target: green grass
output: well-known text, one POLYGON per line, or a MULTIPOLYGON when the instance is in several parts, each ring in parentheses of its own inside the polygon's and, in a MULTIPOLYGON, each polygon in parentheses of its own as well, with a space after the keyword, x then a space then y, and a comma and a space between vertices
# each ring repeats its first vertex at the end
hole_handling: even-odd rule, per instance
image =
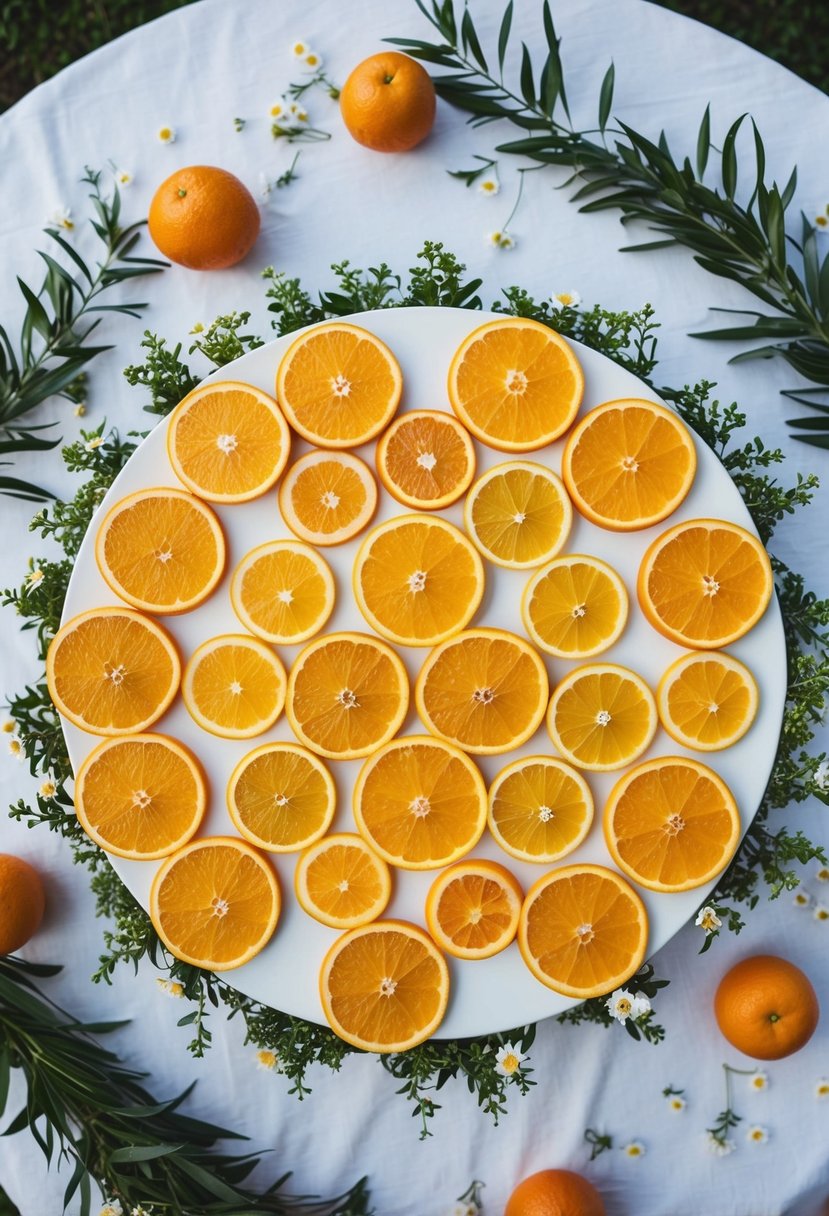
MULTIPOLYGON (((56 5, 53 0, 0 0, 0 44, 5 52, 0 67, 0 111, 6 109, 33 87, 82 55, 121 34, 191 0, 64 0, 56 5)), ((829 56, 829 5, 802 0, 657 0, 662 6, 695 18, 737 38, 788 67, 820 88, 825 89, 829 56)))

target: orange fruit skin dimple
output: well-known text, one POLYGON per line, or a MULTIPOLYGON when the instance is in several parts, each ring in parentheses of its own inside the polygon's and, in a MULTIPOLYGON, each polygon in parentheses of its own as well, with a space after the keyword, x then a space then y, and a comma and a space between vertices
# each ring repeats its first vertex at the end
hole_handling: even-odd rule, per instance
POLYGON ((534 1173, 520 1182, 508 1199, 503 1216, 605 1216, 606 1210, 600 1194, 588 1180, 574 1172, 562 1169, 549 1169, 534 1173))
POLYGON ((196 270, 222 269, 235 265, 248 254, 259 234, 260 214, 257 202, 239 179, 222 168, 199 165, 178 169, 159 186, 151 202, 148 217, 149 233, 161 253, 175 263, 196 270))
POLYGON ((817 1027, 820 1011, 815 990, 804 972, 787 960, 774 955, 757 955, 742 960, 732 967, 721 980, 714 997, 714 1011, 720 1031, 734 1047, 753 1058, 764 1060, 779 1059, 794 1053, 807 1043, 817 1027))
POLYGON ((401 152, 409 150, 425 139, 433 126, 436 109, 436 93, 429 74, 418 62, 399 52, 384 51, 366 59, 355 67, 345 82, 340 95, 340 109, 346 128, 357 142, 375 151, 386 152, 401 152))
POLYGON ((41 922, 45 906, 45 898, 42 880, 37 870, 22 858, 9 854, 0 854, 0 956, 13 953, 25 944, 36 932, 41 922))

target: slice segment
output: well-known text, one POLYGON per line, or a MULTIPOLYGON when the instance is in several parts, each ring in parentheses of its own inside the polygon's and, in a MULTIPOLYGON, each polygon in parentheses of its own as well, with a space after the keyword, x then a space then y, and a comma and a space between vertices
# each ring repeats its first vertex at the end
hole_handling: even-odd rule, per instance
POLYGON ((158 720, 169 706, 178 690, 181 668, 178 652, 169 634, 156 622, 134 610, 118 608, 95 608, 79 614, 61 627, 49 647, 46 659, 46 674, 50 696, 57 709, 74 724, 91 733, 106 736, 124 735, 143 731, 158 720))
POLYGON ((386 639, 408 646, 429 646, 448 638, 467 625, 479 607, 485 587, 483 562, 474 547, 459 529, 444 519, 426 515, 406 515, 391 519, 374 528, 361 544, 353 568, 353 588, 358 607, 369 624, 386 639))
POLYGON ((383 913, 391 896, 392 884, 389 868, 359 835, 352 833, 337 833, 326 836, 305 850, 297 863, 294 882, 298 902, 307 913, 322 923, 341 930, 353 928, 370 923, 383 913))
POLYGON ((621 636, 628 618, 628 595, 622 579, 608 564, 593 556, 568 554, 556 558, 532 576, 525 589, 521 605, 522 618, 529 635, 539 648, 557 657, 572 659, 592 657, 610 648, 621 636))
POLYGON ((638 530, 654 525, 669 516, 687 496, 694 479, 696 468, 696 450, 690 431, 673 411, 647 400, 624 399, 606 402, 589 411, 568 436, 562 459, 562 474, 573 502, 581 513, 598 526, 618 531, 638 530))
POLYGON ((657 704, 661 723, 668 734, 680 744, 698 751, 713 751, 725 749, 743 737, 753 723, 760 702, 756 681, 746 666, 726 653, 696 652, 680 657, 666 670, 657 687, 657 704))
POLYGON ((561 548, 569 535, 573 517, 572 506, 561 479, 545 466, 527 461, 514 461, 492 467, 479 478, 466 498, 464 509, 465 525, 474 543, 483 555, 499 565, 522 570, 550 560, 561 548))
POLYGON ((469 851, 480 839, 486 823, 486 787, 478 767, 460 749, 428 736, 410 736, 390 741, 367 759, 360 771, 353 792, 353 811, 357 827, 379 855, 392 864, 404 869, 431 869, 455 861, 469 851))
POLYGON ((238 739, 249 738, 262 733, 273 725, 285 705, 286 673, 280 660, 273 650, 257 639, 239 634, 211 638, 196 649, 186 666, 182 681, 182 694, 185 705, 192 718, 202 729, 224 738, 238 739))
POLYGON ((320 995, 326 1018, 340 1038, 365 1051, 381 1053, 405 1051, 426 1040, 437 1030, 447 1007, 450 984, 448 967, 442 954, 424 931, 406 922, 388 919, 348 931, 334 943, 323 961, 320 976, 320 995))
POLYGON ((153 860, 168 855, 188 842, 199 827, 207 807, 207 790, 201 767, 189 750, 176 740, 159 734, 141 733, 129 737, 104 740, 89 753, 78 771, 75 789, 75 808, 78 819, 89 836, 109 853, 137 860, 153 860))
POLYGON ((290 432, 284 417, 273 398, 252 385, 235 381, 218 382, 209 380, 190 392, 176 407, 170 417, 167 433, 168 456, 176 474, 187 487, 202 498, 219 503, 237 503, 251 500, 263 494, 274 485, 286 464, 290 448, 290 432))
POLYGON ((550 443, 566 431, 576 414, 582 399, 584 380, 582 369, 570 344, 547 326, 526 318, 504 318, 489 322, 472 331, 462 343, 453 357, 448 376, 448 395, 453 410, 468 429, 483 442, 499 450, 519 452, 537 449, 550 443))
POLYGON ((285 476, 279 490, 279 502, 282 516, 289 528, 301 539, 317 545, 329 546, 343 543, 359 533, 370 521, 377 507, 378 493, 375 479, 367 465, 357 457, 347 453, 313 451, 297 460, 285 476))
POLYGON ((594 805, 591 791, 583 775, 562 760, 547 756, 533 756, 514 761, 497 774, 490 788, 488 799, 488 822, 491 833, 499 845, 512 856, 527 862, 546 863, 556 861, 574 850, 585 838, 593 821, 594 805))
POLYGON ((773 577, 769 557, 758 538, 740 526, 723 520, 695 519, 678 524, 666 531, 651 544, 643 557, 638 574, 637 590, 642 611, 653 627, 678 644, 699 649, 719 649, 744 636, 763 615, 770 601, 773 589, 773 577))
POLYGON ((262 745, 243 757, 232 772, 227 789, 227 804, 231 819, 240 834, 252 843, 270 852, 278 853, 299 851, 319 839, 330 827, 336 808, 336 789, 330 773, 322 761, 306 749, 292 742, 275 742, 262 745))
POLYGON ((193 494, 165 486, 137 491, 115 504, 106 515, 96 535, 95 554, 98 568, 111 589, 131 606, 149 612, 175 615, 192 610, 212 593, 222 576, 225 562, 225 542, 220 523, 212 510, 193 494))
POLYGON ((655 891, 676 892, 703 885, 718 875, 733 856, 740 838, 740 817, 733 795, 718 774, 700 762, 682 757, 662 757, 636 766, 616 782, 604 810, 604 831, 608 850, 621 869, 644 886, 655 891))
POLYGON ((273 935, 280 912, 280 891, 275 873, 263 856, 244 841, 231 837, 211 837, 191 842, 164 861, 154 877, 150 893, 149 911, 155 929, 166 946, 177 959, 214 972, 239 968, 261 951, 273 935))
POLYGON ((430 933, 439 947, 458 958, 473 960, 492 957, 511 944, 516 935, 523 898, 521 886, 511 872, 499 863, 477 858, 459 862, 445 870, 434 880, 426 899, 425 914, 430 933))
POLYGON ((647 914, 641 898, 625 879, 612 870, 596 865, 580 864, 553 870, 535 883, 528 893, 522 909, 518 932, 519 948, 526 964, 541 983, 563 995, 583 999, 604 995, 622 984, 637 972, 645 956, 648 932, 647 914))
POLYGON ((396 411, 402 389, 402 372, 391 350, 372 333, 355 325, 337 321, 315 326, 298 336, 284 355, 277 371, 276 392, 278 400, 295 430, 307 440, 324 448, 350 448, 366 442, 380 433, 396 411))
POLYGON ((238 618, 250 631, 268 643, 289 645, 306 641, 321 630, 332 613, 335 602, 335 581, 329 565, 311 546, 297 541, 282 540, 268 542, 247 553, 234 571, 230 588, 231 603, 238 618))
POLYGON ((561 755, 572 763, 592 771, 614 770, 632 762, 650 746, 657 728, 658 720, 654 696, 642 678, 627 668, 612 664, 592 664, 574 669, 558 684, 551 697, 547 717, 547 726, 551 739, 561 755))
POLYGON ((394 420, 377 442, 376 461, 379 476, 388 491, 402 504, 418 510, 438 510, 453 503, 467 490, 474 476, 476 460, 473 442, 466 430, 454 416, 442 411, 417 410, 405 413, 394 420))

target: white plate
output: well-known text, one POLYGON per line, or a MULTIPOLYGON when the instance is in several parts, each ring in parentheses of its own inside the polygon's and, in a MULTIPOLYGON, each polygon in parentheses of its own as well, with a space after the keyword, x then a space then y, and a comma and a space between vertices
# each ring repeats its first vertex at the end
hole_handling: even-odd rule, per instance
MULTIPOLYGON (((634 667, 654 688, 662 672, 683 650, 656 633, 640 614, 634 583, 641 556, 654 536, 671 524, 699 516, 724 518, 756 531, 736 487, 714 454, 697 439, 698 469, 691 493, 667 523, 630 535, 607 532, 576 516, 567 550, 593 554, 608 561, 625 580, 631 599, 630 620, 619 642, 600 658, 634 667)), ((324 953, 339 934, 308 917, 292 895, 296 855, 271 856, 283 888, 283 913, 274 938, 254 960, 223 978, 255 1000, 312 1021, 325 1023, 318 994, 318 971, 324 953)), ((761 802, 776 752, 787 684, 785 643, 779 607, 775 598, 758 626, 729 650, 751 668, 760 687, 760 709, 753 727, 740 742, 724 752, 697 756, 720 773, 735 794, 745 831, 761 802)), ((492 959, 471 962, 450 959, 453 993, 438 1037, 462 1037, 504 1030, 542 1019, 579 1003, 551 992, 531 975, 514 944, 492 959)), ((401 409, 447 409, 446 377, 451 357, 466 334, 497 315, 463 309, 405 308, 371 312, 351 317, 390 345, 405 373, 401 409)), ((228 586, 232 571, 246 552, 267 540, 293 536, 282 522, 274 491, 248 504, 218 508, 229 548, 226 575, 211 598, 191 614, 163 619, 186 659, 201 642, 220 633, 243 631, 230 605, 228 586)), ((225 786, 236 761, 267 740, 293 738, 286 718, 254 741, 225 741, 204 733, 192 720, 179 699, 154 728, 181 740, 201 757, 213 792, 202 835, 235 833, 225 807, 225 786)), ((179 484, 166 456, 166 420, 143 441, 107 494, 96 518, 126 494, 145 487, 179 484)), ((606 400, 623 397, 659 398, 650 388, 601 354, 579 346, 586 383, 582 413, 606 400)), ((486 595, 473 624, 503 627, 523 634, 519 609, 521 590, 532 574, 488 566, 486 595)), ((120 602, 101 578, 94 559, 95 520, 78 555, 64 607, 64 621, 89 608, 120 602)), ((705 888, 676 894, 642 893, 650 919, 649 958, 678 931, 706 895, 705 888)), ((213 374, 213 380, 243 380, 273 394, 277 364, 295 334, 257 349, 213 374)), ((324 552, 337 578, 338 601, 328 630, 369 629, 352 599, 350 571, 360 538, 324 552)), ((434 872, 397 872, 388 915, 423 923, 423 903, 434 872)), ((587 774, 598 811, 585 842, 560 865, 585 860, 612 866, 601 832, 601 808, 618 774, 587 774)), ((332 830, 354 830, 349 797, 360 762, 333 763, 340 804, 332 830)), ((113 856, 112 864, 145 909, 156 862, 129 862, 113 856)), ((477 758, 487 781, 516 756, 554 752, 544 728, 514 754, 477 758)), ((528 888, 546 869, 507 857, 487 834, 473 853, 502 860, 528 888)), ((75 771, 98 740, 64 720, 64 731, 75 771)), ((645 758, 686 753, 660 729, 645 758)), ((476 442, 479 472, 509 458, 476 442)), ((560 470, 560 442, 527 456, 560 470)), ((406 510, 383 491, 376 521, 402 514, 406 510)), ((427 650, 399 648, 413 679, 427 650)), ((546 659, 552 683, 575 664, 546 659)), ((401 734, 423 731, 413 707, 401 734)), ((457 504, 442 514, 462 527, 462 510, 457 504)), ((300 647, 283 647, 279 651, 288 668, 300 647)), ((356 451, 373 467, 373 444, 356 451)), ((296 439, 292 459, 310 447, 296 439)))

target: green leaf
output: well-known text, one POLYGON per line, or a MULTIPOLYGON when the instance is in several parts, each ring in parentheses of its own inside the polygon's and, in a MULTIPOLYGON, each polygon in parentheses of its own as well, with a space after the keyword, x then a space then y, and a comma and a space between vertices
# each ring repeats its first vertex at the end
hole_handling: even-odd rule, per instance
POLYGON ((536 97, 531 56, 526 44, 522 42, 522 59, 520 75, 520 86, 523 97, 528 107, 532 110, 536 105, 536 97))
POLYGON ((829 435, 815 436, 817 435, 800 435, 796 434, 792 436, 793 439, 821 449, 829 449, 829 435))
POLYGON ((615 75, 615 68, 612 61, 604 76, 600 90, 598 120, 600 130, 604 132, 611 113, 614 89, 615 75))
POLYGON ((823 316, 829 316, 829 251, 825 256, 818 275, 818 287, 817 294, 819 307, 823 316))
POLYGON ((20 277, 16 275, 18 284, 28 306, 25 324, 31 329, 32 327, 39 332, 44 339, 48 340, 52 332, 52 324, 42 304, 27 285, 20 277))
POLYGON ((503 72, 505 57, 508 45, 513 13, 513 0, 509 0, 501 20, 498 39, 498 52, 499 70, 503 72))
POLYGON ((461 24, 461 30, 464 46, 470 49, 475 60, 484 72, 488 72, 488 66, 485 58, 468 8, 464 8, 461 24))
POLYGON ((544 29, 551 61, 551 70, 557 82, 557 91, 561 101, 562 107, 567 117, 571 121, 564 83, 563 69, 560 54, 560 41, 556 33, 548 0, 544 0, 542 12, 544 29))
POLYGON ((697 175, 701 182, 706 169, 711 145, 710 132, 710 102, 706 107, 700 126, 697 139, 696 154, 697 175))
POLYGON ((760 197, 764 190, 765 186, 765 151, 763 142, 756 124, 753 118, 751 119, 755 146, 756 176, 755 187, 747 208, 750 210, 754 199, 760 197))
POLYGON ((154 1160, 159 1158, 173 1155, 180 1152, 185 1145, 180 1144, 158 1144, 160 1145, 129 1146, 114 1150, 109 1156, 109 1164, 132 1163, 154 1160))
POLYGON ((738 170, 735 144, 739 130, 746 116, 744 113, 734 122, 724 138, 721 158, 721 169, 723 186, 728 199, 733 200, 736 193, 738 170))

